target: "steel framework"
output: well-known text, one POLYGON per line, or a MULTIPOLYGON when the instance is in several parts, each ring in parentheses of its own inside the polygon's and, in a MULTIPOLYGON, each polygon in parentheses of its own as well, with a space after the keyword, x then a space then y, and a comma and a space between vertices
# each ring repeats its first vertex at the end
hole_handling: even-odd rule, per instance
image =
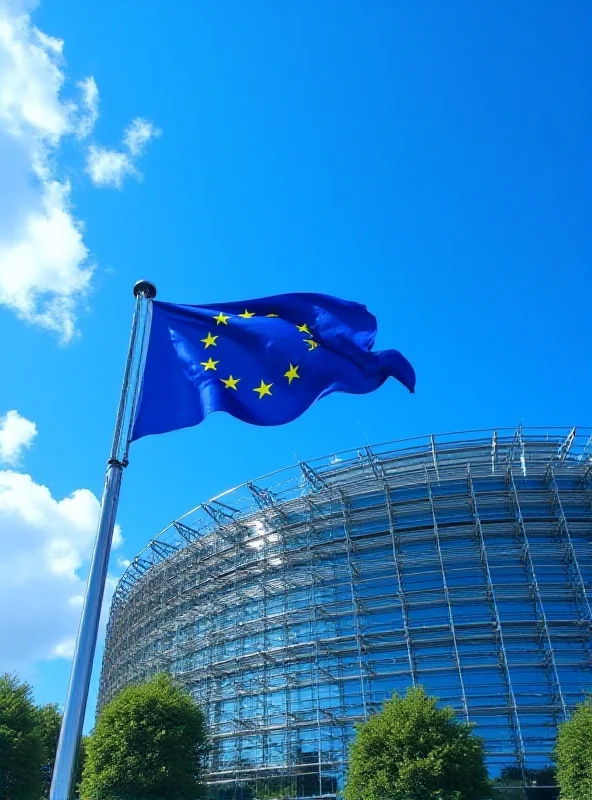
POLYGON ((234 489, 192 510, 154 538, 125 571, 114 594, 98 698, 101 705, 124 686, 164 669, 174 674, 205 707, 214 741, 210 774, 211 790, 220 797, 251 796, 333 796, 341 789, 354 727, 394 692, 419 683, 475 726, 486 742, 492 775, 509 766, 523 776, 548 764, 558 725, 590 687, 592 643, 592 438, 589 430, 563 429, 481 431, 392 442, 294 466, 234 489))

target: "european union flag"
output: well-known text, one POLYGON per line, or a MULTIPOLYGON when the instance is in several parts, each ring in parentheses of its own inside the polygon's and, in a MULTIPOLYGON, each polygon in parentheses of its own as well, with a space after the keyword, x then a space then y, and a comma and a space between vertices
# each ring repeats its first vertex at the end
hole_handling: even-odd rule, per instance
POLYGON ((376 319, 361 305, 325 295, 300 293, 273 296, 244 302, 202 306, 182 305, 154 301, 152 321, 140 397, 131 440, 199 424, 212 411, 224 411, 245 422, 260 425, 280 425, 296 419, 317 400, 335 391, 361 394, 374 391, 391 375, 413 392, 415 385, 415 373, 410 363, 396 350, 372 351, 376 330, 376 319))

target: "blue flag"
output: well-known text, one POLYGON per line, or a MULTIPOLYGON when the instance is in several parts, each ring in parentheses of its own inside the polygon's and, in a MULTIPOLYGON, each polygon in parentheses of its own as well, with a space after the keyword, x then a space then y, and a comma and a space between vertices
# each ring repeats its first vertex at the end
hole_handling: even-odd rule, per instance
POLYGON ((374 391, 391 375, 413 392, 415 385, 415 373, 410 363, 396 350, 372 352, 376 331, 376 320, 364 306, 325 295, 300 293, 280 295, 244 302, 202 306, 180 305, 155 301, 142 385, 131 441, 147 435, 161 433, 199 424, 212 411, 225 411, 243 421, 258 425, 280 425, 296 419, 317 400, 335 391, 363 394, 374 391))

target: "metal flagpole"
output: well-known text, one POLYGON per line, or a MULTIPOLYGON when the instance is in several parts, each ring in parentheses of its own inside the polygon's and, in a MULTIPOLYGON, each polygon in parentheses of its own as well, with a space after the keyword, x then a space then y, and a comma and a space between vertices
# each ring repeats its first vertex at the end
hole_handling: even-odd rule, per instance
POLYGON ((50 800, 70 800, 85 713, 97 637, 102 602, 123 471, 128 463, 129 441, 140 387, 151 317, 152 301, 156 294, 156 287, 150 281, 139 281, 134 287, 136 303, 112 447, 108 463, 94 550, 92 558, 59 739, 50 793, 50 800))

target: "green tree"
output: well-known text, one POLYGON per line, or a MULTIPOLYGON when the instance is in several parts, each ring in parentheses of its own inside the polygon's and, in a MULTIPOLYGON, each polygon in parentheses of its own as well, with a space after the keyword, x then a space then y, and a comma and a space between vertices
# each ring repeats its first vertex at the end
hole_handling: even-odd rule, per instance
POLYGON ((31 688, 28 684, 19 682, 16 676, 6 674, 0 677, 0 800, 39 800, 43 791, 43 781, 42 768, 45 758, 45 743, 39 711, 33 701, 31 688))
POLYGON ((560 725, 557 739, 555 756, 557 768, 556 773, 559 786, 561 800, 587 800, 592 797, 592 698, 588 698, 585 702, 578 706, 569 720, 560 725))
POLYGON ((75 795, 79 795, 81 786, 84 766, 86 762, 87 749, 89 738, 88 736, 82 736, 79 751, 74 779, 75 795))
POLYGON ((43 786, 42 797, 49 797, 49 792, 53 771, 61 723, 61 715, 56 704, 48 704, 38 708, 38 723, 43 742, 44 755, 41 769, 43 786))
POLYGON ((358 727, 356 739, 351 749, 347 780, 344 792, 346 800, 485 800, 491 797, 491 789, 487 774, 483 741, 472 733, 472 726, 456 720, 452 708, 436 708, 437 699, 427 696, 422 687, 409 688, 405 697, 395 695, 385 703, 383 709, 358 727))
POLYGON ((128 686, 101 710, 95 728, 88 741, 80 795, 85 800, 193 800, 204 795, 205 758, 209 747, 204 714, 192 698, 175 684, 169 676, 160 673, 145 684, 128 686))

